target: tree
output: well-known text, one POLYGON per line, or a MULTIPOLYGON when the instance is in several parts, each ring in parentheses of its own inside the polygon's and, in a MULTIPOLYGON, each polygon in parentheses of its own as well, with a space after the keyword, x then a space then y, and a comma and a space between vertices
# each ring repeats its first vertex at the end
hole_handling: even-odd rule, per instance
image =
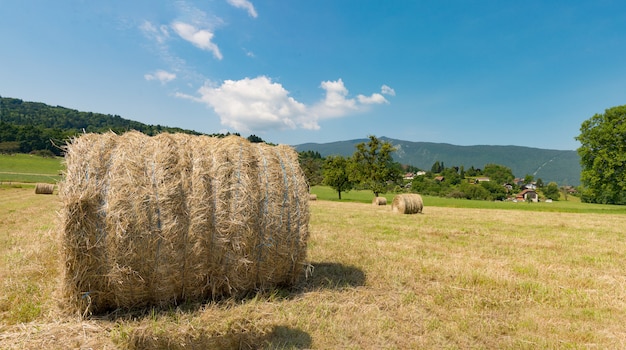
POLYGON ((387 191, 388 183, 399 183, 402 178, 402 170, 400 164, 393 161, 392 154, 395 150, 392 144, 385 141, 381 141, 373 135, 369 136, 370 141, 366 143, 360 143, 355 146, 357 148, 352 158, 353 162, 350 174, 352 180, 361 184, 373 191, 374 195, 376 196, 387 191))
POLYGON ((547 199, 555 200, 559 200, 560 196, 560 191, 558 186, 556 182, 549 182, 547 186, 542 189, 542 191, 544 195, 547 199))
POLYGON ((505 187, 501 184, 491 181, 484 181, 486 182, 481 182, 480 185, 481 186, 487 190, 490 194, 490 199, 497 200, 505 200, 507 196, 507 192, 505 187))
POLYGON ((319 152, 308 150, 310 151, 299 152, 299 162, 307 181, 310 186, 318 185, 323 182, 322 169, 324 162, 319 152))
POLYGON ((492 181, 498 184, 510 183, 514 178, 514 176, 511 169, 507 167, 502 165, 492 164, 488 164, 484 166, 483 175, 489 177, 491 182, 492 181))
POLYGON ((322 173, 323 173, 323 183, 337 191, 339 200, 341 200, 341 193, 348 191, 353 188, 353 182, 350 180, 348 172, 348 166, 349 160, 341 156, 327 156, 324 162, 322 173))
POLYGON ((443 162, 436 161, 432 166, 431 168, 431 172, 436 174, 441 173, 444 169, 443 162))
POLYGON ((529 185, 534 181, 534 176, 530 174, 526 174, 524 178, 524 184, 529 185))
POLYGON ((626 204, 626 105, 606 109, 604 114, 597 114, 582 123, 580 130, 581 134, 575 138, 582 144, 577 150, 581 160, 582 170, 581 174, 582 192, 581 200, 585 202, 612 204, 626 204))
POLYGON ((248 136, 247 140, 251 142, 252 143, 264 143, 265 141, 260 137, 253 134, 249 136, 248 136))

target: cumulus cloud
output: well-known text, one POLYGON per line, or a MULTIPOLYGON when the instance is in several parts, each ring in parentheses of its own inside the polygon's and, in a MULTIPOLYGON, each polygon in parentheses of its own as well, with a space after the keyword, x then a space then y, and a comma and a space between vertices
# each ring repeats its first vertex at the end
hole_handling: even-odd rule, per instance
POLYGON ((246 78, 239 80, 226 80, 220 85, 206 84, 198 90, 198 97, 179 93, 175 96, 201 102, 212 108, 220 118, 221 124, 232 128, 240 132, 262 132, 270 130, 301 129, 315 130, 320 129, 319 120, 342 117, 367 110, 371 104, 389 103, 381 94, 375 93, 369 96, 359 95, 355 98, 349 98, 349 92, 341 79, 334 81, 323 81, 320 86, 326 92, 324 98, 312 105, 308 106, 294 99, 282 85, 265 76, 261 76, 254 78, 246 78))
POLYGON ((258 15, 253 5, 250 1, 244 0, 228 0, 228 3, 233 6, 237 8, 241 8, 247 11, 250 17, 256 18, 258 15))
POLYGON ((158 70, 153 73, 149 73, 144 75, 144 78, 149 81, 156 80, 160 81, 162 83, 160 84, 165 84, 175 79, 176 79, 176 74, 172 73, 162 70, 158 70))
POLYGON ((388 102, 381 94, 375 93, 370 96, 358 95, 357 98, 348 98, 349 91, 345 86, 341 78, 335 81, 325 81, 321 83, 320 87, 326 91, 325 98, 311 107, 311 113, 321 119, 342 117, 349 114, 362 111, 367 110, 368 105, 386 103, 388 102))
POLYGON ((211 41, 214 35, 213 33, 205 29, 201 29, 197 28, 193 25, 187 23, 181 22, 172 22, 172 28, 180 37, 189 42, 200 49, 212 52, 215 57, 220 60, 223 58, 218 46, 211 41))
POLYGON ((309 129, 319 128, 316 123, 308 123, 306 119, 306 106, 289 96, 289 92, 278 83, 273 82, 268 77, 260 76, 252 79, 246 78, 238 81, 230 80, 224 81, 221 86, 213 87, 206 85, 199 89, 200 100, 213 108, 220 118, 222 124, 243 132, 262 131, 274 129, 294 129, 298 127, 309 129))
POLYGON ((395 96, 395 90, 392 88, 386 85, 382 85, 381 89, 381 93, 386 95, 395 96))

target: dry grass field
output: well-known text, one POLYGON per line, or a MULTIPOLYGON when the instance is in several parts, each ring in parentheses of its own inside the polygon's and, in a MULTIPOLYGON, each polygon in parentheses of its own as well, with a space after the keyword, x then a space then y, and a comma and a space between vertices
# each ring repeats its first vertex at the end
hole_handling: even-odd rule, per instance
POLYGON ((292 289, 257 294, 242 300, 225 300, 160 309, 121 311, 83 319, 63 313, 58 298, 61 269, 61 255, 56 220, 59 204, 57 195, 34 195, 34 188, 0 188, 0 349, 111 349, 120 348, 143 349, 163 348, 178 349, 231 348, 286 349, 465 349, 472 348, 495 349, 589 349, 626 349, 626 215, 593 214, 431 207, 425 202, 424 213, 413 215, 392 214, 390 206, 322 201, 311 202, 309 259, 314 268, 313 274, 292 289))

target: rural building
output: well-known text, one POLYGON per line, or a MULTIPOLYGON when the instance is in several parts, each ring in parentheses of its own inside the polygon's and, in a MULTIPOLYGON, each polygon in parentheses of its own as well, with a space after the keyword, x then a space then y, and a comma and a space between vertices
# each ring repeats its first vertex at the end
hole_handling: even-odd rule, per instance
POLYGON ((526 189, 516 195, 516 199, 519 201, 524 201, 529 200, 533 202, 538 202, 538 196, 537 192, 531 189, 526 189))

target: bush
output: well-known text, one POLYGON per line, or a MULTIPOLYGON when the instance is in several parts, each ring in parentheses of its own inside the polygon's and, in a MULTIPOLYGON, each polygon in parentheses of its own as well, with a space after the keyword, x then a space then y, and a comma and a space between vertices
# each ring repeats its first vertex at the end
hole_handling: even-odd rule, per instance
POLYGON ((55 154, 51 151, 47 149, 43 149, 45 150, 37 150, 30 152, 31 155, 42 156, 40 157, 49 158, 54 158, 55 156, 55 154))

